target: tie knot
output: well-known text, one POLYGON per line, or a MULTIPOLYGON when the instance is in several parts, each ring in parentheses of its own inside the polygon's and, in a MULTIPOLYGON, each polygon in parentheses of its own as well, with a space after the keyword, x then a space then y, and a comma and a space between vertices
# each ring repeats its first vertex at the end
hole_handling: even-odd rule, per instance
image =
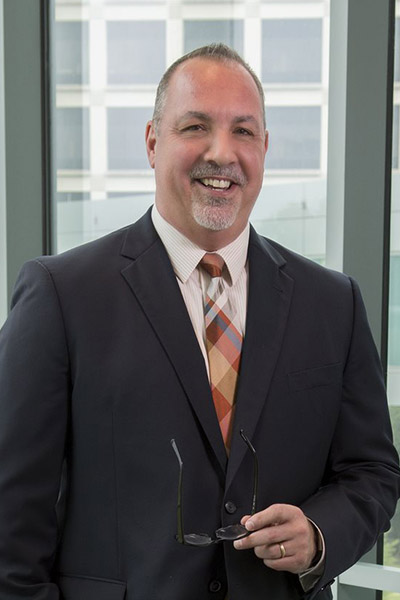
POLYGON ((201 260, 200 264, 207 272, 212 278, 217 277, 221 277, 224 264, 225 264, 224 259, 220 255, 212 253, 206 253, 201 260))

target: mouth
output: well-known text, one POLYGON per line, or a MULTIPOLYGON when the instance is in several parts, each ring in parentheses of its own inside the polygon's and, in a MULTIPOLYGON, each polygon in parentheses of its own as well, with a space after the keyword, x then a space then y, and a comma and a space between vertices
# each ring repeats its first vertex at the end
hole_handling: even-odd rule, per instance
POLYGON ((229 179, 217 178, 198 178, 200 179, 195 179, 195 181, 208 189, 219 192, 223 192, 229 190, 236 185, 235 182, 229 179))

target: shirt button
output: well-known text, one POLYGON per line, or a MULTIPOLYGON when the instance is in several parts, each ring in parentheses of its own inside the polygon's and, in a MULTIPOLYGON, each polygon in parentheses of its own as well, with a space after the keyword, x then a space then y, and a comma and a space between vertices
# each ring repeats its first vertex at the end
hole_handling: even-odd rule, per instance
POLYGON ((220 581, 216 580, 212 580, 209 585, 209 591, 213 593, 216 593, 221 591, 222 587, 222 585, 220 581))
POLYGON ((234 502, 230 501, 227 501, 225 504, 225 508, 226 512, 230 514, 234 514, 237 510, 237 508, 234 502))

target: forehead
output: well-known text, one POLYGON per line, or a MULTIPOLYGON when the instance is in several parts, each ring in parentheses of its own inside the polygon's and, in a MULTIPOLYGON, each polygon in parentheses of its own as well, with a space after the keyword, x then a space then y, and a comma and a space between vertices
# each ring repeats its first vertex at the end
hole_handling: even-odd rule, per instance
POLYGON ((195 58, 182 63, 173 74, 169 83, 164 112, 177 114, 192 110, 208 113, 217 112, 227 112, 241 114, 251 114, 257 119, 263 119, 263 113, 259 91, 250 73, 241 65, 233 61, 219 61, 209 58, 195 58))

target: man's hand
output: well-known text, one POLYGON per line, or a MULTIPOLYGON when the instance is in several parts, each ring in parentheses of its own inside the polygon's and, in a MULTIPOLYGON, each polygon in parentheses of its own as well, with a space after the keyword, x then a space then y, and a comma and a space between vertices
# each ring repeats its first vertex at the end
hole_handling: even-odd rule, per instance
POLYGON ((245 525, 248 530, 252 532, 249 536, 234 542, 235 548, 239 550, 253 548, 256 556, 263 560, 265 565, 275 570, 292 572, 297 574, 302 573, 310 567, 316 553, 315 531, 312 525, 301 510, 295 506, 283 504, 274 504, 266 509, 251 516, 242 517, 241 523, 245 525))

